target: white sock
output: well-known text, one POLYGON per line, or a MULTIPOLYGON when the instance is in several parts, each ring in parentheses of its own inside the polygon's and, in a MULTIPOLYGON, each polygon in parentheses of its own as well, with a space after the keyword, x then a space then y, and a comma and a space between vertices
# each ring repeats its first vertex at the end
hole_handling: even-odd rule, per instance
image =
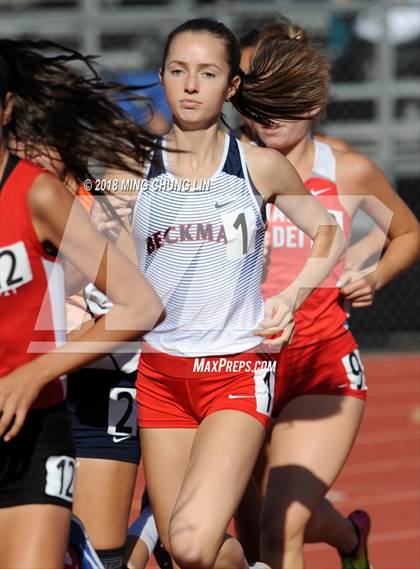
POLYGON ((139 517, 135 521, 128 529, 128 535, 137 537, 143 541, 147 547, 150 555, 152 554, 158 540, 158 534, 155 522, 151 508, 148 505, 141 513, 139 517))

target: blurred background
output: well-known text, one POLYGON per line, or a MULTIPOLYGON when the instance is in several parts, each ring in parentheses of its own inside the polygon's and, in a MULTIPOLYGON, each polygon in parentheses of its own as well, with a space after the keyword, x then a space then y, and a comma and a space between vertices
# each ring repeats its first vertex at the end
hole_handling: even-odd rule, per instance
MULTIPOLYGON (((104 74, 115 76, 121 81, 139 85, 156 84, 162 48, 167 35, 178 24, 192 17, 207 16, 224 22, 239 35, 281 13, 306 28, 330 60, 332 67, 333 80, 331 90, 332 98, 320 127, 323 132, 342 138, 372 158, 390 177, 401 196, 419 216, 420 208, 420 6, 418 1, 298 0, 290 1, 250 0, 0 0, 0 36, 13 38, 50 39, 87 53, 99 55, 104 74)), ((420 267, 418 266, 379 293, 374 308, 353 311, 352 327, 362 347, 372 350, 412 350, 420 345, 420 267)), ((171 119, 161 88, 157 84, 143 92, 151 98, 155 113, 153 127, 164 132, 171 119)), ((140 121, 145 121, 146 110, 132 104, 128 109, 140 121)), ((227 104, 226 115, 230 124, 235 127, 238 119, 231 107, 227 104)), ((362 215, 355 227, 364 233, 369 223, 362 215)))

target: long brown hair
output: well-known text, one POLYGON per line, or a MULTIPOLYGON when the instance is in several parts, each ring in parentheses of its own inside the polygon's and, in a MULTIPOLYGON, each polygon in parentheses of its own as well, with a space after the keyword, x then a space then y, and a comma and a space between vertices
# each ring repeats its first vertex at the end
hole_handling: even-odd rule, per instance
POLYGON ((325 107, 328 96, 328 87, 330 76, 330 66, 324 57, 311 43, 305 30, 281 16, 278 21, 265 26, 255 38, 256 49, 243 88, 232 101, 235 106, 243 115, 265 125, 271 120, 280 118, 277 109, 281 109, 288 114, 289 118, 300 119, 305 112, 325 107))
POLYGON ((230 74, 230 79, 236 75, 241 76, 241 83, 236 93, 229 100, 241 114, 260 123, 267 125, 274 120, 288 120, 302 118, 302 115, 317 108, 323 104, 326 96, 326 85, 329 75, 329 68, 322 56, 310 47, 307 36, 295 37, 292 42, 289 37, 285 40, 281 23, 271 25, 263 29, 258 45, 257 54, 247 75, 240 68, 240 49, 238 41, 230 29, 223 24, 210 19, 201 18, 187 21, 176 28, 169 35, 165 45, 162 66, 164 67, 171 43, 176 36, 184 32, 201 33, 208 33, 220 39, 225 43, 230 74))
POLYGON ((70 175, 79 183, 90 177, 92 165, 121 170, 128 170, 138 175, 142 174, 142 166, 156 144, 153 136, 131 118, 118 104, 123 100, 141 99, 130 88, 115 82, 103 81, 93 66, 93 58, 49 41, 37 41, 0 39, 0 105, 4 105, 7 93, 12 93, 14 103, 11 121, 5 128, 6 144, 9 137, 13 144, 22 147, 27 155, 44 153, 50 159, 49 148, 57 151, 65 168, 60 176, 63 180, 70 175), (74 64, 80 65, 76 71, 74 64))

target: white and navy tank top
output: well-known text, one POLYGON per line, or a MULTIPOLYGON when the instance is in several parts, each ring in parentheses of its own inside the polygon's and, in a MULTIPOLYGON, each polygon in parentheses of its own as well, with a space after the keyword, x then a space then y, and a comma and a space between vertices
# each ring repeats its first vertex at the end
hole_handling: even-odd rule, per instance
POLYGON ((218 169, 210 179, 188 190, 188 184, 184 186, 169 173, 167 154, 165 150, 156 150, 148 172, 147 181, 138 197, 134 211, 132 228, 141 270, 159 295, 165 307, 166 315, 164 321, 144 336, 145 341, 158 350, 178 356, 226 355, 250 350, 261 343, 262 338, 252 334, 263 318, 263 301, 260 290, 263 261, 263 247, 265 227, 265 204, 250 180, 241 143, 230 135, 225 135, 224 151, 218 169))

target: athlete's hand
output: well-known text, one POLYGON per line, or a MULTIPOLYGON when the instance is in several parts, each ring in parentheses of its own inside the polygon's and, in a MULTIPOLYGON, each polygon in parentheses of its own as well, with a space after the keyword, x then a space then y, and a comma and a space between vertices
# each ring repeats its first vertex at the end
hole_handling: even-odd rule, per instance
POLYGON ((289 297, 285 295, 279 294, 270 298, 265 302, 264 309, 264 319, 261 323, 259 329, 253 334, 265 337, 264 344, 274 346, 280 346, 290 343, 292 339, 294 328, 293 303, 289 297))
POLYGON ((336 285, 340 287, 340 291, 346 300, 350 301, 352 306, 356 308, 367 307, 373 304, 376 288, 377 281, 375 269, 371 267, 361 271, 351 270, 346 271, 340 278, 336 285))
POLYGON ((0 379, 0 438, 3 438, 6 443, 18 434, 24 423, 27 414, 32 404, 37 397, 40 391, 42 386, 30 370, 29 365, 25 365, 18 368, 9 374, 0 379))
MULTIPOLYGON (((109 213, 105 211, 99 201, 102 197, 98 197, 95 201, 91 211, 91 220, 96 229, 105 235, 110 241, 114 243, 118 240, 122 227, 121 221, 112 217, 109 213)), ((136 196, 119 196, 115 195, 106 197, 114 208, 116 213, 123 222, 129 222, 129 217, 133 210, 133 201, 136 196)))

